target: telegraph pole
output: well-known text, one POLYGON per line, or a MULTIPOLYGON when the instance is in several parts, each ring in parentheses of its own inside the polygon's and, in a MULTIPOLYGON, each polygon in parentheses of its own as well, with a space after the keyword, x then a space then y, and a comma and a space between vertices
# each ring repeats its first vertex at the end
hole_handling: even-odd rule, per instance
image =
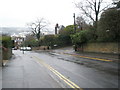
POLYGON ((76 34, 76 26, 75 17, 75 13, 73 14, 74 22, 74 31, 76 34))

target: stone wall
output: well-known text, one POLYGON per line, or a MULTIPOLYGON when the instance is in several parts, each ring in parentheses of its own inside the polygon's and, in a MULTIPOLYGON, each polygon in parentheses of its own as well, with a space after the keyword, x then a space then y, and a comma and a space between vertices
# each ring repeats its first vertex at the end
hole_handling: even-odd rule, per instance
MULTIPOLYGON (((112 53, 116 54, 120 53, 120 47, 119 49, 120 43, 86 43, 88 44, 84 44, 82 48, 83 52, 91 52, 104 53, 112 53)), ((81 50, 80 47, 79 50, 81 50)))
POLYGON ((2 60, 9 60, 12 56, 12 49, 11 48, 7 48, 7 50, 2 50, 2 60))
POLYGON ((0 47, 0 60, 2 60, 2 49, 0 47))

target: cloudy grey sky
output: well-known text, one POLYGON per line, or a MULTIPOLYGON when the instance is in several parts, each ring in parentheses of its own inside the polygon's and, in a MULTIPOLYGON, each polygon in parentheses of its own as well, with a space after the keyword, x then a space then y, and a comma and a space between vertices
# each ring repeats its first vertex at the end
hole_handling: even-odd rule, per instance
MULTIPOLYGON (((78 14, 79 12, 78 10, 75 6, 73 2, 76 2, 81 0, 0 0, 0 27, 25 27, 27 22, 28 23, 34 21, 38 18, 44 18, 50 22, 52 27, 54 27, 55 24, 58 23, 61 25, 66 25, 64 26, 68 25, 73 24, 73 13, 74 13, 78 14)), ((107 1, 112 1, 110 0, 104 0, 107 1)))
POLYGON ((11 26, 10 27, 18 26, 16 27, 23 27, 29 22, 34 21, 38 18, 44 18, 50 22, 50 23, 54 24, 59 23, 65 25, 73 24, 73 13, 76 12, 77 9, 75 8, 74 3, 73 5, 74 0, 0 0, 0 13, 1 11, 0 18, 0 22, 1 26, 7 27, 11 26))

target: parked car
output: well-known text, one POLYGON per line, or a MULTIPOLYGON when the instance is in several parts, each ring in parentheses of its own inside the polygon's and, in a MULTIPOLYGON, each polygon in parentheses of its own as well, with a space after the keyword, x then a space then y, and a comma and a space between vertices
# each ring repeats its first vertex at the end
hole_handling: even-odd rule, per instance
POLYGON ((17 50, 17 47, 14 47, 14 50, 17 50))
POLYGON ((31 47, 21 47, 20 50, 29 51, 33 50, 32 49, 31 47))

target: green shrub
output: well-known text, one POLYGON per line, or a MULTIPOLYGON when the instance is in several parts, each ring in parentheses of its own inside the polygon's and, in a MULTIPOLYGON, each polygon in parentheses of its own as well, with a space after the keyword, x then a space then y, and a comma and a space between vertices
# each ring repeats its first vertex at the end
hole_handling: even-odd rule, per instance
POLYGON ((1 42, 3 47, 7 49, 5 49, 1 48, 2 54, 2 58, 3 60, 7 60, 11 58, 12 56, 12 49, 11 49, 13 46, 13 44, 10 36, 5 35, 1 35, 3 36, 0 36, 0 42, 1 42))
POLYGON ((10 36, 1 36, 0 39, 2 42, 2 46, 6 47, 7 48, 12 48, 13 46, 13 44, 10 36))
POLYGON ((63 35, 59 34, 61 35, 46 35, 42 38, 39 40, 39 43, 40 45, 51 46, 53 49, 54 45, 57 45, 57 47, 61 47, 70 45, 71 43, 71 39, 69 35, 65 35, 61 34, 63 35))
POLYGON ((111 8, 102 13, 100 20, 98 24, 98 28, 97 33, 98 37, 98 41, 105 42, 111 42, 118 41, 120 37, 120 31, 119 33, 120 25, 120 11, 115 8, 111 8))
POLYGON ((55 36, 53 35, 45 35, 44 37, 39 40, 39 44, 42 45, 49 46, 53 47, 53 46, 55 43, 55 36))
POLYGON ((27 40, 23 42, 21 46, 29 46, 34 47, 39 46, 38 43, 38 41, 34 40, 27 40))
POLYGON ((93 33, 89 30, 84 30, 80 32, 73 35, 71 35, 72 43, 76 45, 80 45, 89 41, 93 38, 93 34, 92 36, 93 33))

